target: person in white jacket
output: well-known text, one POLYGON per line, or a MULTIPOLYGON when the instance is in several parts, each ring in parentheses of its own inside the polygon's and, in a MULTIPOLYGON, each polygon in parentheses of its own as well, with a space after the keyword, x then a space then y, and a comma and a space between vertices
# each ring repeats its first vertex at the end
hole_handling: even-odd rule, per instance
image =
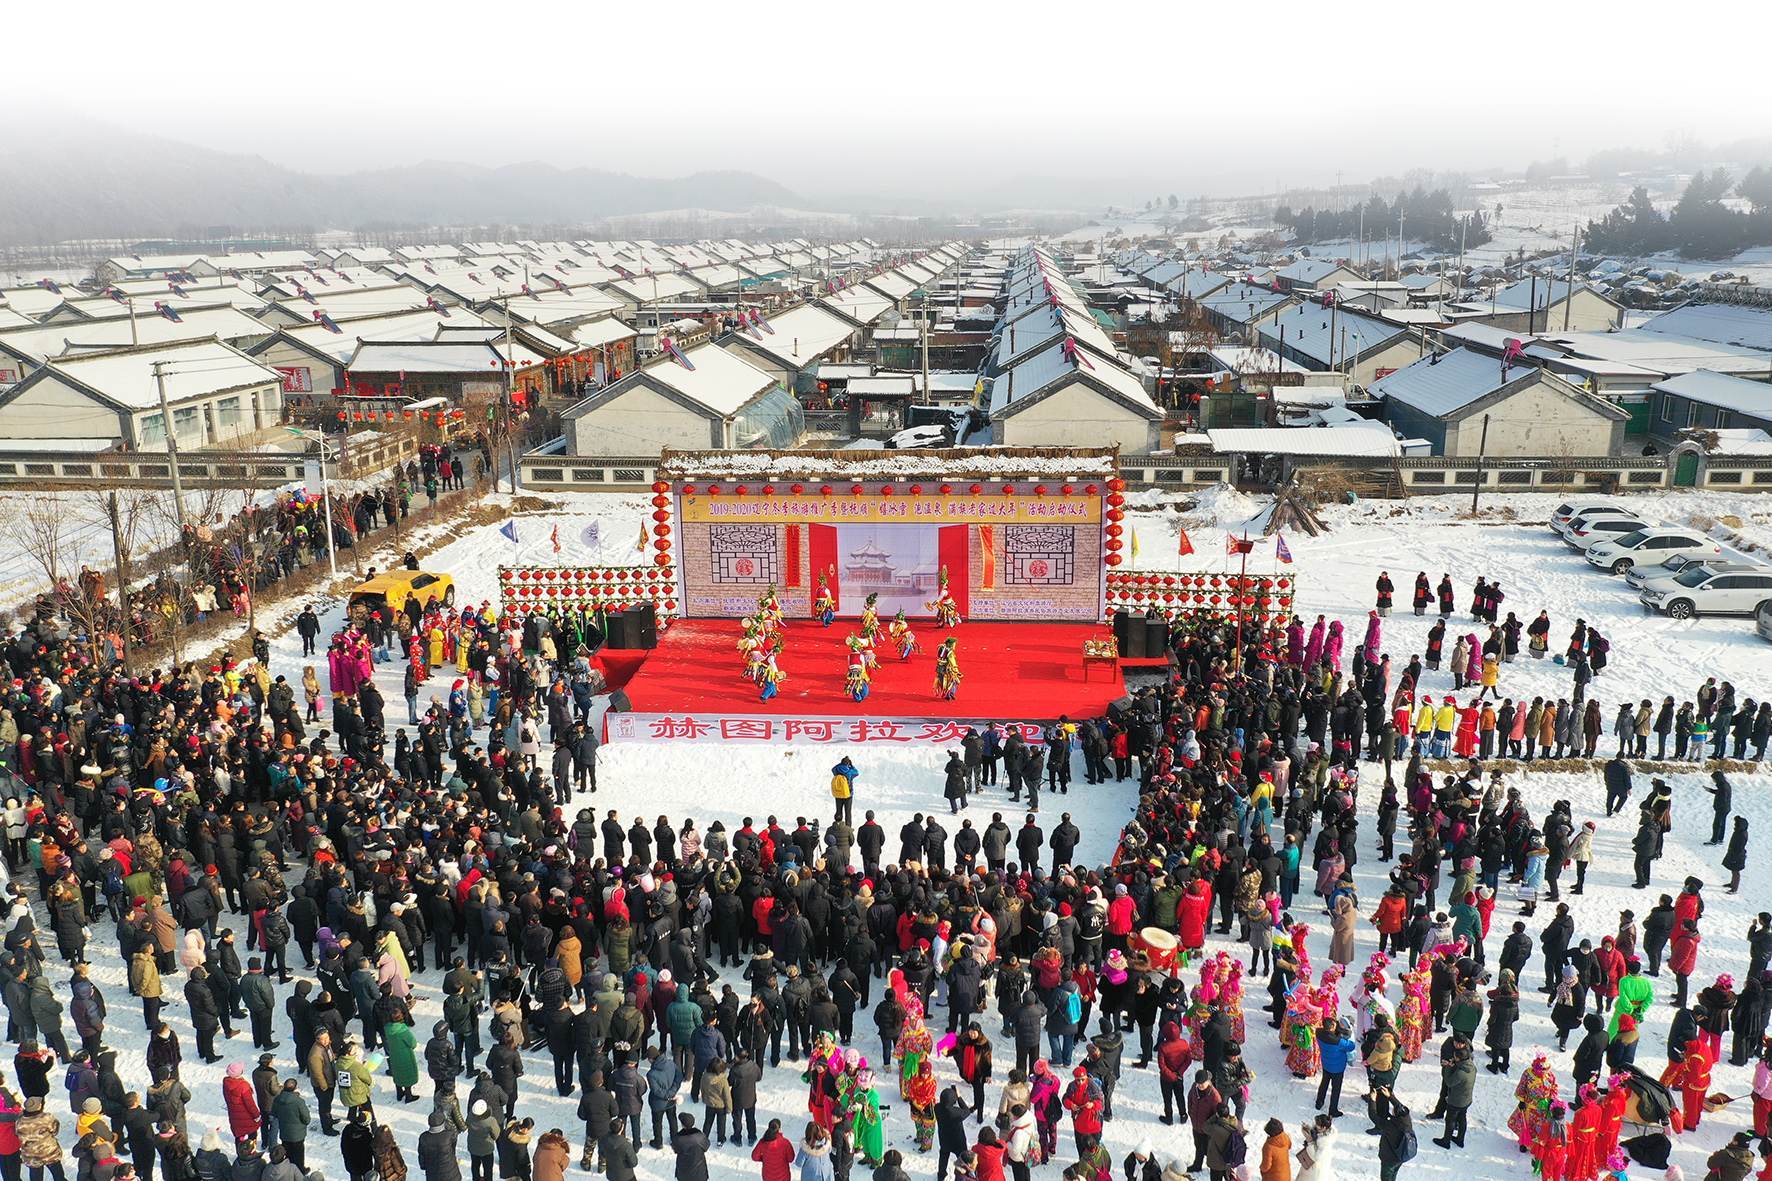
POLYGON ((1036 1125, 1034 1116, 1025 1104, 1016 1104, 1010 1111, 1010 1123, 1005 1146, 1004 1158, 1009 1164, 1013 1181, 1029 1181, 1034 1156, 1037 1151, 1038 1142, 1036 1125))
POLYGON ((1313 1123, 1304 1126, 1303 1144, 1296 1155, 1301 1167, 1294 1181, 1332 1181, 1335 1175, 1334 1157, 1339 1134, 1327 1114, 1319 1114, 1313 1123))

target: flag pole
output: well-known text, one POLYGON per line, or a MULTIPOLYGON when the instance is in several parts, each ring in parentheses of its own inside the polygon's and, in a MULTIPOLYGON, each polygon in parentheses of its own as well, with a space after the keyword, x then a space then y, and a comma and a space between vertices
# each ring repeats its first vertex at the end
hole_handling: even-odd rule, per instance
POLYGON ((1240 571, 1235 591, 1235 599, 1237 606, 1235 659, 1237 677, 1242 678, 1244 665, 1242 654, 1243 644, 1243 592, 1246 582, 1247 558, 1250 547, 1246 526, 1239 548, 1240 571))

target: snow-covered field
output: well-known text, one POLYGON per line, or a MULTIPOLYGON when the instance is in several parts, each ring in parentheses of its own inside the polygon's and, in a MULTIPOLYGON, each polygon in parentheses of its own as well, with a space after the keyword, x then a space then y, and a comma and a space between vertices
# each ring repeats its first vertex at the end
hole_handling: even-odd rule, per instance
MULTIPOLYGON (((1747 696, 1772 690, 1772 655, 1743 620, 1670 621, 1646 616, 1620 582, 1589 568, 1542 527, 1554 496, 1486 497, 1481 519, 1462 519, 1468 500, 1452 497, 1364 503, 1326 510, 1330 532, 1319 538, 1288 535, 1299 580, 1299 612, 1342 618, 1357 637, 1380 569, 1388 570, 1398 586, 1401 614, 1386 623, 1384 646, 1400 664, 1421 647, 1429 621, 1408 615, 1407 593, 1417 570, 1452 573, 1460 593, 1460 627, 1474 576, 1500 578, 1510 608, 1527 618, 1548 608, 1559 647, 1579 614, 1613 639, 1613 662, 1591 690, 1603 703, 1691 693, 1707 674, 1733 680, 1747 696)), ((828 817, 829 748, 740 748, 606 747, 599 766, 600 792, 572 804, 707 821, 766 815, 828 817)), ((631 562, 647 505, 644 496, 560 496, 546 509, 518 514, 515 545, 488 524, 442 546, 424 564, 456 576, 464 602, 493 597, 500 562, 553 560, 552 529, 558 524, 561 562, 631 562), (582 539, 594 521, 600 542, 594 552, 582 539)), ((1753 857, 1740 896, 1724 896, 1716 850, 1704 848, 1710 813, 1701 775, 1673 775, 1676 828, 1655 876, 1655 892, 1674 891, 1687 873, 1710 882, 1697 986, 1726 970, 1740 979, 1747 963, 1741 933, 1772 891, 1766 857, 1753 857)), ((1526 979, 1510 1077, 1479 1074, 1468 1149, 1447 1154, 1430 1144, 1439 1124, 1418 1123, 1421 1154, 1404 1176, 1526 1177, 1527 1165, 1503 1130, 1519 1069, 1553 1039, 1535 962, 1526 979)), ((1603 790, 1595 774, 1536 772, 1511 777, 1542 812, 1558 797, 1571 800, 1576 821, 1598 820, 1596 857, 1587 893, 1571 901, 1581 935, 1597 939, 1615 928, 1620 907, 1646 914, 1654 895, 1630 890, 1630 826, 1603 818, 1603 790)), ((1262 512, 1262 503, 1223 489, 1196 498, 1146 493, 1132 497, 1142 569, 1229 569, 1221 535, 1262 512), (1177 559, 1175 526, 1185 524, 1198 554, 1177 559)), ((891 842, 911 811, 944 808, 938 751, 853 751, 861 768, 857 809, 875 808, 891 842)), ((1251 990, 1246 1055, 1258 1075, 1250 1105, 1252 1162, 1263 1120, 1278 1115, 1293 1132, 1308 1114, 1315 1088, 1291 1079, 1258 1006, 1266 991, 1258 981, 1251 990)), ((1185 1129, 1162 1126, 1155 1070, 1133 1072, 1130 1053, 1105 1140, 1116 1162, 1139 1141, 1150 1140, 1163 1160, 1192 1150, 1185 1129)), ((1043 826, 1068 808, 1084 832, 1083 859, 1104 859, 1133 800, 1132 785, 1084 786, 1080 767, 1070 796, 1044 797, 1043 826)), ((95 925, 94 972, 111 1005, 109 1043, 121 1050, 127 1086, 144 1088, 143 1033, 103 923, 95 925)), ((1772 499, 1681 494, 1644 499, 1644 511, 1668 522, 1736 515, 1748 541, 1772 540, 1772 499)), ((553 1095, 546 1054, 531 1055, 522 1109, 543 1129, 558 1125, 578 1149, 583 1134, 571 1098, 553 1095)), ((193 1131, 224 1121, 219 1085, 224 1067, 196 1064, 183 1005, 174 1003, 170 1019, 184 1041, 193 1131)), ((1350 1072, 1336 1176, 1376 1177, 1376 1140, 1361 1134, 1358 1070, 1350 1072)), ((1725 1109, 1680 1143, 1675 1157, 1689 1178, 1703 1177, 1703 1159, 1751 1117, 1744 1100, 1725 1109)), ((797 1135, 807 1121, 798 1070, 785 1064, 765 1077, 759 1112, 797 1135)), ((1772 776, 1739 776, 1735 800, 1754 831, 1756 854, 1772 839, 1772 776)), ((1505 667, 1504 695, 1567 692, 1566 674, 1554 664, 1524 661, 1505 667)), ((413 1148, 429 1104, 398 1105, 384 1077, 376 1108, 396 1129, 414 1171, 413 1148)), ((1439 1077, 1431 1055, 1404 1070, 1396 1091, 1420 1115, 1432 1105, 1439 1077)), ((904 1108, 888 1087, 888 1142, 905 1152, 912 1177, 933 1177, 933 1157, 916 1157, 904 1108)), ((1356 875, 1366 916, 1382 893, 1385 873, 1368 823, 1356 875)), ((1660 1000, 1648 1023, 1638 1061, 1659 1070, 1670 1008, 1660 1000)), ((421 1039, 441 1013, 437 974, 417 980, 415 1016, 421 1039)), ((711 1154, 715 1181, 756 1177, 749 1155, 729 1146, 711 1154)), ((273 643, 273 670, 298 680, 300 641, 288 632, 273 643)), ((998 808, 1014 826, 1018 816, 999 788, 977 799, 970 814, 981 827, 998 808)), ((336 1142, 309 1139, 309 1164, 340 1178, 336 1142)), ((405 720, 395 665, 379 676, 391 723, 405 720)), ((1750 1071, 1722 1065, 1712 1089, 1746 1095, 1750 1071)), ((1327 950, 1327 922, 1301 900, 1297 914, 1316 928, 1311 950, 1320 960, 1327 950)), ((642 1151, 641 1175, 652 1181, 672 1176, 671 1155, 642 1151)), ((1507 897, 1496 910, 1491 955, 1520 908, 1507 897)), ((230 1060, 254 1061, 245 1032, 222 1048, 230 1060)), ((999 1039, 993 1105, 1014 1051, 999 1039)), ((1377 947, 1369 923, 1361 922, 1356 967, 1377 947)), ((1059 1162, 1039 1170, 1050 1181, 1070 1158, 1068 1129, 1059 1162)), ((1430 693, 1450 689, 1449 674, 1428 674, 1430 693)), ((1271 542, 1255 552, 1261 570, 1273 563, 1271 542)), ((863 1018, 856 1043, 866 1052, 873 1033, 863 1018)), ((955 1081, 951 1062, 940 1061, 942 1083, 955 1081)), ((336 627, 340 608, 333 603, 323 624, 336 627)), ((1566 1079, 1570 1057, 1553 1058, 1566 1079)))

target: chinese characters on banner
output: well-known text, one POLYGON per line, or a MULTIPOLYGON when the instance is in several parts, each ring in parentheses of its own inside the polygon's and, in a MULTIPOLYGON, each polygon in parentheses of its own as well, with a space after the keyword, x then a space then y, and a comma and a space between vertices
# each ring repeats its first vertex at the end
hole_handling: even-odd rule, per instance
MULTIPOLYGON (((970 726, 981 727, 988 723, 935 720, 869 718, 780 718, 751 715, 721 715, 612 713, 607 716, 607 742, 653 742, 855 744, 957 744, 970 726)), ((999 723, 1005 733, 1018 726, 1029 741, 1040 741, 1041 727, 1031 723, 999 723)))
POLYGON ((277 371, 282 374, 281 391, 287 393, 313 393, 313 388, 310 368, 305 366, 277 366, 277 371))

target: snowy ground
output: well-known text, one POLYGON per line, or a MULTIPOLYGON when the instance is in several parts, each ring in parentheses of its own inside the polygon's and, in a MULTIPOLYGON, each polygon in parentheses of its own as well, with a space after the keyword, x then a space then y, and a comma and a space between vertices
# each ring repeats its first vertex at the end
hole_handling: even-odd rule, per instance
MULTIPOLYGON (((1463 606, 1475 574, 1500 577, 1511 607, 1526 617, 1548 607, 1559 645, 1579 613, 1613 638, 1613 665, 1593 688, 1602 702, 1666 693, 1689 695, 1706 674, 1733 678, 1745 693, 1763 693, 1772 681, 1772 662, 1745 620, 1675 623, 1646 617, 1618 582, 1587 567, 1539 524, 1556 501, 1552 496, 1487 497, 1482 520, 1459 519, 1468 503, 1452 497, 1365 503, 1326 512, 1333 530, 1320 539, 1289 536, 1299 578, 1301 614, 1341 617, 1358 636, 1378 570, 1389 569, 1404 603, 1416 569, 1454 574, 1463 606)), ((572 803, 699 820, 827 815, 830 750, 815 748, 744 748, 735 752, 638 746, 602 752, 599 794, 572 803)), ((553 525, 559 525, 563 562, 632 560, 647 498, 585 494, 555 498, 556 507, 518 515, 515 546, 488 524, 442 546, 424 564, 455 574, 465 602, 493 596, 499 562, 551 560, 553 525), (593 553, 581 538, 595 520, 601 543, 593 553)), ((1704 848, 1710 814, 1701 775, 1674 775, 1676 829, 1655 877, 1656 892, 1673 890, 1689 872, 1711 882, 1697 985, 1726 970, 1741 978, 1746 960, 1741 934, 1772 888, 1766 858, 1755 858, 1738 897, 1723 896, 1716 851, 1704 848)), ((1546 1003, 1528 990, 1516 1035, 1513 1074, 1505 1080, 1480 1071, 1468 1149, 1451 1155, 1431 1145, 1438 1124, 1419 1124, 1422 1151, 1405 1176, 1524 1177, 1528 1170, 1503 1130, 1518 1069, 1553 1038, 1546 1003)), ((1567 797, 1577 820, 1599 820, 1595 863, 1586 895, 1571 899, 1581 935, 1596 939, 1615 928, 1620 907, 1645 915, 1654 897, 1630 889, 1629 826, 1604 819, 1598 775, 1536 772, 1513 777, 1540 809, 1567 797)), ((1257 501, 1218 489, 1176 513, 1155 493, 1133 497, 1143 568, 1226 569, 1220 535, 1261 510, 1257 501), (1174 525, 1184 520, 1199 554, 1176 559, 1174 525)), ((878 810, 891 842, 909 811, 942 807, 938 752, 855 751, 862 772, 857 808, 878 810)), ((1257 1007, 1264 993, 1258 983, 1250 999, 1246 1053, 1258 1075, 1249 1111, 1253 1128, 1272 1114, 1296 1132, 1315 1091, 1287 1075, 1275 1037, 1257 1007)), ((1115 1159, 1148 1138, 1164 1159, 1187 1151, 1185 1131, 1162 1126, 1155 1072, 1127 1069, 1105 1139, 1115 1159)), ((1130 784, 1091 788, 1078 782, 1070 796, 1045 798, 1044 827, 1069 808, 1084 833, 1083 858, 1103 859, 1133 799, 1130 784)), ((143 1036, 105 925, 98 924, 93 969, 112 1007, 109 1043, 121 1050, 127 1086, 144 1088, 143 1036)), ((1749 539, 1767 540, 1772 501, 1684 494, 1644 500, 1659 520, 1737 514, 1749 539)), ((182 1003, 168 1009, 185 1045, 193 1131, 222 1121, 221 1068, 192 1064, 194 1043, 182 1003)), ((542 1128, 561 1127, 577 1149, 583 1134, 571 1098, 557 1098, 547 1085, 549 1061, 530 1055, 524 1109, 542 1128)), ((1361 1135, 1357 1077, 1350 1077, 1336 1175, 1364 1180, 1377 1175, 1376 1140, 1361 1135)), ((758 1119, 780 1118, 792 1134, 805 1124, 804 1091, 796 1070, 785 1066, 764 1079, 758 1119)), ((1738 1102, 1680 1143, 1676 1159, 1690 1178, 1703 1176, 1703 1159, 1751 1116, 1738 1102)), ((1739 776, 1735 795, 1755 834, 1756 853, 1772 835, 1772 776, 1739 776)), ((397 1130, 410 1167, 428 1103, 397 1105, 384 1077, 375 1102, 397 1130)), ((1566 691, 1562 669, 1525 662, 1507 667, 1501 690, 1509 695, 1566 691)), ((1420 1114, 1432 1105, 1439 1075, 1430 1057, 1404 1070, 1396 1091, 1420 1114)), ((889 1086, 888 1140, 906 1153, 912 1176, 933 1176, 933 1160, 913 1155, 903 1105, 889 1086)), ((1384 867, 1366 830, 1356 876, 1367 916, 1382 892, 1384 867)), ((1387 625, 1385 646, 1400 663, 1421 646, 1427 623, 1407 615, 1387 625)), ((415 1016, 421 1041, 441 1012, 437 975, 417 980, 415 1016)), ((711 1154, 715 1181, 755 1177, 748 1153, 725 1147, 711 1154)), ((1653 1012, 1638 1060, 1659 1070, 1669 1009, 1653 1012)), ((273 671, 299 678, 299 641, 287 632, 273 644, 273 671)), ((342 1177, 334 1140, 309 1139, 309 1165, 342 1177)), ((982 826, 993 808, 1016 820, 1000 788, 976 800, 970 815, 982 826)), ((1722 1065, 1712 1089, 1746 1095, 1750 1071, 1722 1065)), ((641 1176, 659 1181, 672 1175, 670 1154, 642 1152, 641 1176)), ((1327 951, 1326 922, 1301 901, 1297 915, 1317 928, 1311 949, 1320 961, 1327 951)), ((379 679, 395 724, 405 719, 393 665, 379 679)), ((1491 955, 1519 909, 1509 897, 1496 910, 1491 955)), ((993 1104, 1014 1052, 999 1039, 993 1104)), ((230 1060, 254 1061, 243 1032, 223 1047, 230 1060)), ((1376 938, 1363 921, 1356 964, 1376 949, 1376 938)), ((867 1051, 872 1024, 860 1020, 858 1046, 867 1051)), ((341 608, 333 603, 323 622, 335 627, 341 608)), ((955 1076, 945 1059, 938 1070, 944 1084, 955 1076)), ((1536 961, 1522 985, 1539 985, 1536 961)), ((1554 1059, 1566 1076, 1569 1054, 1554 1059)))

